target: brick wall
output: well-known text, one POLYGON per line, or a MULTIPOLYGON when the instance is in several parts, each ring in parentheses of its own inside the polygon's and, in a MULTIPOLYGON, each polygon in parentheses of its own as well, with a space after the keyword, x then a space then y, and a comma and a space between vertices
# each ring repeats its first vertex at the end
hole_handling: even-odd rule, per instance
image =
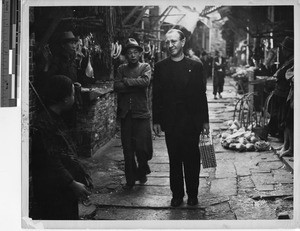
POLYGON ((117 106, 116 99, 116 95, 113 91, 113 84, 110 80, 110 82, 104 82, 98 85, 93 86, 92 89, 98 92, 99 96, 98 99, 90 100, 90 93, 83 94, 83 100, 84 104, 82 109, 78 114, 77 119, 78 143, 79 155, 88 157, 93 155, 97 150, 113 138, 116 132, 116 110, 117 106))

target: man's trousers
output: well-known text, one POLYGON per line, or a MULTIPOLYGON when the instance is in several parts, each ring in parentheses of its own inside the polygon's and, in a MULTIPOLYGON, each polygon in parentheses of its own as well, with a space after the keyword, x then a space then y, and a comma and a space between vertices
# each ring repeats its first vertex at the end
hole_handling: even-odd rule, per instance
POLYGON ((125 162, 125 173, 127 184, 134 185, 135 181, 136 180, 150 173, 150 169, 148 165, 148 160, 152 159, 153 149, 152 140, 152 136, 150 124, 150 119, 146 118, 132 118, 130 111, 125 118, 121 119, 121 137, 124 156, 125 162), (137 160, 136 164, 135 156, 137 160))
POLYGON ((225 79, 225 73, 221 71, 215 71, 213 79, 213 94, 216 95, 218 93, 222 93, 223 91, 225 79))
POLYGON ((197 132, 192 134, 185 134, 181 132, 165 132, 166 143, 168 151, 169 158, 170 172, 170 184, 173 197, 179 199, 184 197, 184 180, 185 180, 187 196, 191 198, 197 197, 199 184, 200 164, 199 139, 199 134, 197 132))

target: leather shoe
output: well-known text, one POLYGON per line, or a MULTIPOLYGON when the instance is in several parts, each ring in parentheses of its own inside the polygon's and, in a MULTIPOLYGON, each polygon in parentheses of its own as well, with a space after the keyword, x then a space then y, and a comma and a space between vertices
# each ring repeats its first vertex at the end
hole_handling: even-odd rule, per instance
POLYGON ((139 180, 140 184, 145 184, 146 183, 148 179, 147 180, 147 176, 143 176, 145 177, 141 177, 139 180))
POLYGON ((127 184, 122 187, 124 190, 131 190, 133 188, 135 184, 127 184))
POLYGON ((193 198, 188 198, 187 203, 188 205, 193 206, 197 205, 198 203, 198 198, 196 197, 191 197, 193 198))
POLYGON ((183 201, 183 199, 181 198, 172 198, 171 202, 171 206, 173 207, 177 207, 181 205, 183 201))

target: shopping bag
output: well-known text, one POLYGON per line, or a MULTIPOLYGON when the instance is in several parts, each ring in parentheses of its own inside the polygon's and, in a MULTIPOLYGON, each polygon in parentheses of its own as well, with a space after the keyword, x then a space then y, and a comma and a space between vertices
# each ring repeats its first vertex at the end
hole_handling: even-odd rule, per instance
POLYGON ((210 134, 207 136, 206 136, 202 134, 200 136, 200 142, 199 146, 200 152, 200 156, 202 163, 203 168, 213 168, 217 166, 216 161, 215 153, 211 134, 210 134))

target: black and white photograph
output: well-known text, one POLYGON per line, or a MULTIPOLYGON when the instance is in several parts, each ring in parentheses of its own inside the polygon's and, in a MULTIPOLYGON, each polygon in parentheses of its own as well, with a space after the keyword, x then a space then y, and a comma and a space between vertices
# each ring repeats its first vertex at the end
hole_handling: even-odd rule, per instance
MULTIPOLYGON (((19 62, 20 99, 17 106, 20 115, 20 168, 21 218, 22 229, 130 229, 151 229, 290 228, 299 228, 299 184, 295 184, 299 170, 299 157, 294 158, 297 148, 297 108, 294 100, 299 94, 294 89, 294 70, 299 74, 299 65, 293 65, 298 61, 299 39, 299 2, 295 1, 165 1, 68 1, 42 1, 29 0, 20 2, 20 47, 16 56, 19 62)), ((2 9, 3 17, 6 9, 3 4, 2 9)))

